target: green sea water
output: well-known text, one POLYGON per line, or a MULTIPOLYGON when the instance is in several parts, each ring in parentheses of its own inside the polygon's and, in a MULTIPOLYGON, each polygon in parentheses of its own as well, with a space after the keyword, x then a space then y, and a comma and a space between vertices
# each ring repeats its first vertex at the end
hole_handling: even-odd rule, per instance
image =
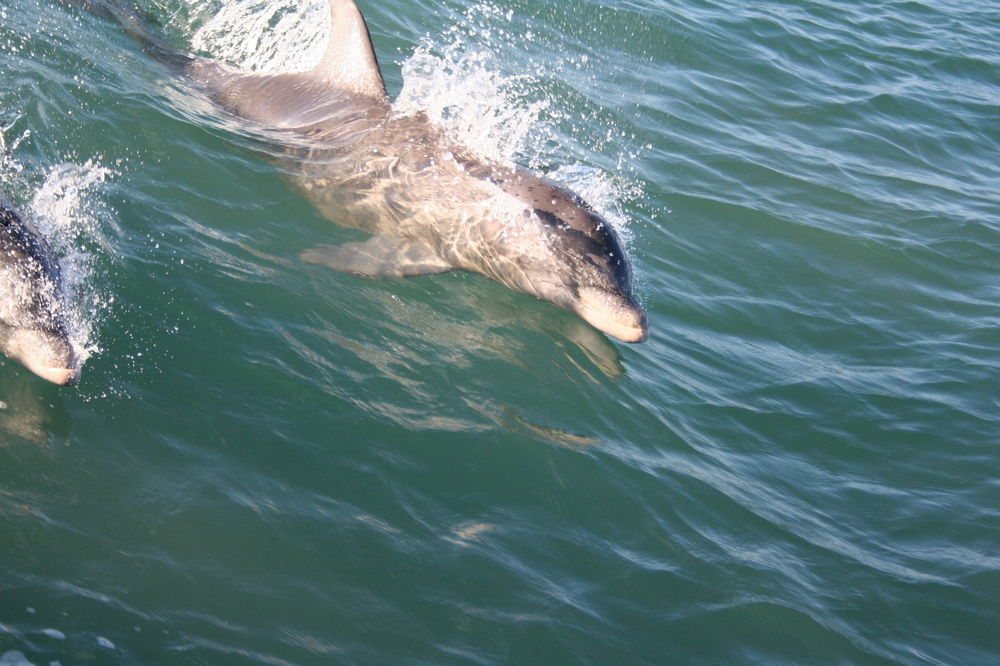
MULTIPOLYGON (((1000 4, 934 0, 733 2, 726 0, 640 0, 602 4, 587 0, 361 1, 391 95, 425 112, 482 154, 518 161, 569 184, 609 217, 624 238, 653 334, 640 346, 616 343, 561 309, 467 273, 374 282, 300 262, 296 255, 308 247, 357 239, 322 217, 290 186, 252 129, 222 115, 201 93, 144 53, 118 26, 52 0, 0 0, 0 186, 35 219, 63 261, 75 344, 87 358, 79 387, 49 386, 9 359, 0 359, 0 664, 905 664, 996 664, 1000 658, 1000 4)), ((163 34, 177 47, 263 71, 306 66, 324 47, 323 0, 140 0, 163 34)))

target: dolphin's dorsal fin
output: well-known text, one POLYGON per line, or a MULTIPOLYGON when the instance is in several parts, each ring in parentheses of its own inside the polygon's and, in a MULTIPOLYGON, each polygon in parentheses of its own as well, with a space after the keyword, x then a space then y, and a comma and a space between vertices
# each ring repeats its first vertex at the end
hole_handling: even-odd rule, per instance
POLYGON ((311 73, 322 78, 328 83, 355 93, 386 101, 387 94, 365 20, 353 0, 329 0, 331 19, 329 42, 324 56, 311 73))

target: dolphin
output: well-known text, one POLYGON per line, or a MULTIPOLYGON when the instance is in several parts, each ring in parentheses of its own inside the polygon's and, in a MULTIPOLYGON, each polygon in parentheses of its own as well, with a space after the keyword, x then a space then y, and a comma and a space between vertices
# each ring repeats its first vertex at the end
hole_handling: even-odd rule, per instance
POLYGON ((329 0, 331 27, 328 45, 320 62, 308 72, 252 74, 213 60, 179 52, 150 30, 141 13, 118 0, 62 0, 116 19, 155 57, 179 69, 222 108, 254 126, 277 145, 295 186, 331 221, 372 234, 367 240, 314 248, 300 253, 303 260, 373 279, 412 276, 459 270, 471 271, 575 313, 596 328, 624 342, 643 342, 650 333, 646 314, 633 297, 631 266, 613 226, 573 192, 520 166, 491 163, 454 141, 423 115, 398 113, 390 102, 365 21, 354 0, 329 0))
POLYGON ((73 385, 79 381, 81 370, 79 361, 70 342, 63 315, 65 303, 61 293, 61 282, 59 265, 49 245, 27 220, 20 216, 5 198, 0 194, 0 350, 20 362, 38 376, 59 385, 73 385))

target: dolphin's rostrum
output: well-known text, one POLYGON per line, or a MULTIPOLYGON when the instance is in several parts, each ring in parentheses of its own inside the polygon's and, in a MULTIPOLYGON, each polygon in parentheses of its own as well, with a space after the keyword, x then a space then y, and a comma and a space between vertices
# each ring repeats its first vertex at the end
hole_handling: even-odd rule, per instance
POLYGON ((77 383, 80 376, 80 364, 71 344, 63 316, 65 304, 61 294, 60 271, 56 258, 43 237, 0 195, 0 351, 17 360, 40 377, 60 385, 77 383))
MULTIPOLYGON (((251 74, 209 59, 177 53, 146 28, 138 13, 104 0, 98 10, 116 17, 153 55, 183 70, 226 110, 261 127, 279 143, 296 186, 332 221, 373 234, 368 241, 316 248, 300 254, 304 260, 372 278, 421 275, 459 269, 483 274, 507 286, 551 302, 577 314, 601 331, 627 342, 642 342, 648 335, 647 317, 632 295, 630 266, 613 227, 582 199, 556 183, 518 167, 489 163, 454 142, 422 115, 397 113, 390 104, 365 22, 353 0, 330 0, 332 26, 327 51, 313 70, 300 73, 251 74)), ((96 0, 62 0, 93 5, 96 0)))

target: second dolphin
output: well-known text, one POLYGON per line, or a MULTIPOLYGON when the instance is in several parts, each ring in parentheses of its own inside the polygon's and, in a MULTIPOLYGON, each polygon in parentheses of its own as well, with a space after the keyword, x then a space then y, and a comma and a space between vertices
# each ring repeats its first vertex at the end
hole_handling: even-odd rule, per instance
POLYGON ((59 264, 44 238, 0 194, 0 351, 17 360, 34 373, 47 380, 61 385, 78 383, 80 375, 80 364, 69 338, 64 318, 65 302, 61 293, 61 280, 59 264))

